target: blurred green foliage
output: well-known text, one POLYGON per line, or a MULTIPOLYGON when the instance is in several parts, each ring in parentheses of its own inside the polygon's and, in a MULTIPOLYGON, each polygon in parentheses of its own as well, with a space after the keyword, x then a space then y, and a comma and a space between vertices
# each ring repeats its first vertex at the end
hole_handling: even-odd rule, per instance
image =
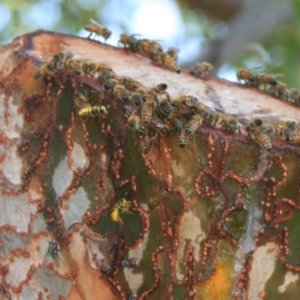
POLYGON ((97 1, 67 0, 62 1, 60 0, 47 1, 41 0, 25 0, 23 1, 11 0, 4 3, 0 3, 0 15, 3 21, 1 30, 0 43, 8 43, 15 37, 38 29, 53 30, 72 34, 76 34, 88 23, 90 18, 97 20, 99 17, 97 7, 104 7, 106 0, 98 1, 97 6, 91 4, 97 1))

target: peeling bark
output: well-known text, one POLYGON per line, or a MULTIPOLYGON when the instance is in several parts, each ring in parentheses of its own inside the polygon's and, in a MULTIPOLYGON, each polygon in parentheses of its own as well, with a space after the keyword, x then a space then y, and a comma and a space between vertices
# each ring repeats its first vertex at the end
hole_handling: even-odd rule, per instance
POLYGON ((273 140, 273 147, 268 153, 247 136, 246 128, 251 120, 258 117, 269 123, 279 120, 300 122, 299 107, 257 90, 211 76, 193 78, 185 68, 180 75, 156 65, 150 59, 123 49, 114 48, 94 41, 56 33, 38 31, 18 38, 0 49, 1 86, 0 151, 1 186, 0 235, 1 297, 11 299, 143 299, 259 299, 267 296, 271 299, 280 299, 296 294, 299 281, 298 231, 299 197, 299 147, 296 142, 287 142, 281 139, 273 140), (61 72, 46 84, 43 79, 35 80, 34 73, 60 51, 71 51, 76 59, 107 64, 119 77, 128 76, 140 82, 150 91, 159 83, 167 83, 169 97, 173 100, 184 94, 192 95, 211 109, 239 119, 240 133, 234 133, 204 124, 193 134, 185 148, 179 148, 177 135, 157 137, 148 153, 141 153, 145 135, 129 131, 125 114, 131 108, 94 78, 61 72), (106 106, 108 113, 106 117, 80 118, 73 99, 78 92, 87 93, 94 104, 106 106), (122 198, 131 203, 129 211, 119 215, 121 221, 112 219, 111 211, 122 198))

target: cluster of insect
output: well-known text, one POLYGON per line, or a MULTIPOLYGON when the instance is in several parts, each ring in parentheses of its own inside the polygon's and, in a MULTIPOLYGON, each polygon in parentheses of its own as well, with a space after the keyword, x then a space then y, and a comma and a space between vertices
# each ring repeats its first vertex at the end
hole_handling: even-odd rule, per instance
MULTIPOLYGON (((164 53, 162 46, 157 42, 152 40, 146 39, 138 39, 136 34, 129 35, 127 34, 120 34, 119 45, 121 45, 125 48, 132 51, 144 56, 148 57, 160 65, 175 71, 175 72, 180 73, 180 68, 178 65, 178 49, 174 48, 170 48, 164 53)), ((93 34, 103 37, 106 41, 111 35, 111 31, 106 27, 99 24, 93 20, 89 20, 92 22, 86 26, 85 29, 90 32, 89 39, 93 34)))
MULTIPOLYGON (((276 138, 283 139, 288 142, 300 143, 300 126, 296 122, 290 121, 277 121, 271 124, 264 124, 261 119, 254 119, 247 128, 249 137, 250 137, 260 145, 263 149, 270 150, 272 147, 272 139, 276 138)), ((300 92, 295 89, 288 89, 286 84, 278 81, 276 75, 262 74, 255 74, 246 69, 237 70, 237 78, 239 81, 243 81, 246 86, 253 87, 267 92, 275 96, 294 103, 300 103, 300 92)))
POLYGON ((142 96, 142 105, 133 108, 128 117, 128 126, 133 131, 138 131, 143 134, 142 152, 148 153, 158 136, 162 136, 169 137, 175 135, 177 136, 179 147, 185 147, 190 138, 198 129, 202 124, 206 124, 232 132, 238 131, 239 127, 237 119, 214 111, 199 101, 196 97, 189 95, 182 95, 175 99, 171 100, 167 90, 167 85, 163 83, 157 85, 151 90, 138 91, 142 96))
MULTIPOLYGON (((231 131, 235 131, 239 128, 237 121, 233 118, 211 111, 201 104, 192 96, 184 96, 171 102, 165 101, 159 102, 156 96, 159 94, 163 94, 166 89, 166 85, 162 84, 153 89, 154 98, 147 97, 143 109, 146 113, 138 114, 137 109, 128 119, 129 127, 134 130, 144 131, 147 130, 147 134, 144 139, 143 151, 148 152, 153 142, 159 134, 168 136, 177 131, 180 132, 179 137, 179 145, 184 147, 189 135, 203 123, 207 123, 220 128, 231 131), (187 130, 182 130, 184 121, 187 121, 187 130), (149 120, 153 120, 154 126, 149 126, 149 120), (151 112, 151 118, 147 115, 151 112)), ((138 39, 136 35, 121 34, 119 44, 132 51, 148 57, 160 65, 166 67, 179 73, 180 69, 178 65, 178 55, 179 49, 170 48, 164 53, 162 47, 158 42, 147 39, 138 39)), ((264 149, 269 150, 272 148, 272 139, 277 138, 298 142, 299 136, 299 126, 294 122, 286 122, 280 121, 270 124, 263 124, 263 121, 259 119, 254 119, 247 128, 248 132, 248 136, 264 149)), ((300 91, 293 88, 289 89, 285 83, 278 81, 276 75, 264 74, 255 74, 246 69, 237 70, 237 77, 239 81, 243 81, 246 86, 253 87, 266 92, 274 96, 279 97, 293 103, 300 103, 300 91)), ((93 33, 106 39, 110 38, 111 32, 107 27, 103 26, 92 20, 90 25, 84 28, 90 32, 89 38, 93 33)), ((196 77, 200 77, 213 71, 213 66, 207 62, 198 63, 190 69, 190 74, 196 77)), ((136 84, 136 86, 131 86, 140 94, 145 94, 141 85, 136 84)), ((135 95, 138 103, 142 103, 141 97, 135 95)))
MULTIPOLYGON (((163 83, 158 84, 151 89, 147 89, 141 82, 129 77, 120 77, 110 68, 105 64, 99 64, 88 61, 79 60, 73 58, 73 54, 69 52, 59 52, 53 56, 51 60, 34 74, 35 79, 43 78, 47 82, 56 77, 58 73, 65 72, 78 76, 88 76, 93 78, 101 84, 106 92, 111 92, 114 96, 125 104, 131 104, 126 106, 127 110, 125 114, 127 118, 128 127, 133 131, 140 133, 142 136, 142 151, 147 154, 159 135, 169 137, 176 134, 178 138, 178 143, 180 147, 184 147, 188 144, 189 137, 193 135, 202 124, 207 124, 211 126, 232 132, 236 132, 239 128, 238 122, 235 118, 212 110, 199 101, 196 97, 189 95, 181 95, 175 99, 171 99, 167 91, 167 84, 163 83)), ((105 106, 99 105, 91 105, 87 97, 80 93, 75 94, 74 102, 78 110, 78 116, 106 116, 108 112, 105 106)), ((200 64, 193 71, 198 77, 200 64)))
MULTIPOLYGON (((137 38, 138 34, 124 34, 126 33, 120 35, 118 44, 131 51, 137 53, 141 55, 149 58, 159 65, 174 71, 178 73, 182 72, 178 64, 178 54, 179 50, 178 48, 170 47, 167 51, 163 51, 163 47, 156 41, 147 39, 141 39, 137 38)), ((90 32, 88 38, 91 38, 92 34, 102 37, 106 40, 110 37, 112 32, 106 27, 99 24, 95 21, 91 19, 89 24, 84 29, 90 32)), ((203 74, 209 73, 213 71, 213 66, 206 62, 205 62, 195 64, 191 69, 190 74, 196 77, 199 77, 203 74)))
POLYGON ((283 139, 289 142, 300 143, 300 126, 296 122, 290 121, 277 121, 273 123, 269 124, 264 124, 262 120, 257 118, 253 120, 247 128, 249 137, 251 138, 263 148, 269 151, 272 147, 272 140, 275 138, 283 139))
MULTIPOLYGON (((142 149, 143 153, 148 153, 159 136, 169 137, 175 135, 177 136, 179 147, 186 147, 190 137, 204 124, 230 132, 238 132, 240 127, 237 119, 219 112, 216 112, 206 106, 195 97, 191 95, 181 95, 177 98, 171 99, 167 91, 167 84, 163 83, 158 84, 151 89, 147 89, 141 82, 129 77, 120 77, 110 68, 105 64, 81 60, 73 58, 73 54, 69 52, 59 52, 53 56, 51 60, 34 74, 34 79, 43 78, 47 82, 61 72, 68 72, 77 76, 83 75, 91 77, 95 79, 103 86, 104 90, 112 92, 114 96, 125 104, 131 104, 127 108, 126 113, 128 128, 142 135, 142 149)), ((258 145, 267 150, 272 149, 272 139, 277 138, 284 139, 288 141, 298 142, 299 138, 299 126, 297 123, 288 121, 278 121, 271 124, 263 124, 263 121, 259 119, 254 119, 247 128, 249 137, 253 139, 258 145)), ((74 98, 74 102, 77 108, 79 116, 88 117, 106 116, 108 112, 105 106, 101 105, 91 105, 87 97, 81 93, 77 93, 74 98)), ((209 67, 206 63, 198 64, 198 69, 192 69, 195 75, 201 66, 209 67)), ((242 79, 241 74, 238 79, 242 79)))
MULTIPOLYGON (((148 90, 141 82, 129 77, 119 77, 110 67, 103 63, 96 63, 75 58, 71 52, 66 51, 55 54, 52 59, 34 74, 35 80, 43 77, 46 83, 55 77, 59 72, 66 72, 78 76, 87 76, 96 79, 106 91, 111 91, 114 96, 126 104, 131 104, 126 112, 128 126, 132 131, 139 132, 142 136, 142 151, 147 154, 159 135, 167 137, 177 135, 179 147, 185 147, 189 139, 203 123, 230 132, 237 132, 240 128, 238 120, 233 117, 214 111, 203 104, 195 97, 191 95, 181 95, 172 100, 167 91, 167 84, 161 83, 148 90)), ((299 141, 299 126, 294 122, 288 122, 278 121, 272 124, 263 124, 262 120, 254 119, 247 128, 249 137, 263 148, 268 150, 272 149, 272 138, 280 138, 289 141, 299 141)), ((237 78, 244 81, 245 85, 265 90, 277 96, 288 97, 296 101, 298 93, 292 89, 288 90, 285 84, 278 82, 274 76, 263 74, 252 74, 248 69, 237 70, 237 78)), ((160 60, 165 56, 170 56, 177 63, 177 51, 171 47, 167 52, 163 52, 162 48, 157 42, 146 39, 138 39, 133 35, 122 34, 119 41, 124 47, 141 54, 147 56, 156 61, 160 60)), ((84 94, 77 93, 74 100, 79 116, 104 116, 108 113, 106 107, 101 105, 92 105, 84 94)), ((203 62, 195 65, 190 71, 191 75, 199 77, 212 71, 213 67, 209 63, 203 62)), ((107 28, 98 24, 90 24, 86 29, 107 39, 111 33, 107 28)), ((177 64, 172 65, 176 69, 177 64)))
POLYGON ((237 78, 239 81, 243 81, 246 86, 253 87, 266 92, 274 96, 281 98, 290 102, 300 104, 300 91, 294 88, 288 88, 287 84, 284 83, 277 80, 278 75, 266 74, 261 73, 255 74, 249 70, 245 69, 237 70, 237 78))

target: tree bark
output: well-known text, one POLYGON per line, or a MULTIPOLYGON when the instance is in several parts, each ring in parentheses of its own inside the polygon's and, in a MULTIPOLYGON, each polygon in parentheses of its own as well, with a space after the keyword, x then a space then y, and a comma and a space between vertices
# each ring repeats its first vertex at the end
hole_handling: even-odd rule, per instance
POLYGON ((247 127, 252 119, 261 118, 266 124, 279 120, 299 122, 300 115, 298 107, 259 90, 211 76, 192 77, 186 68, 178 74, 156 65, 150 59, 124 49, 115 48, 92 40, 50 32, 38 31, 20 37, 0 49, 1 90, 0 149, 1 186, 0 235, 1 295, 3 299, 150 299, 295 299, 299 282, 299 187, 299 147, 296 140, 289 143, 280 139, 274 140, 271 151, 265 150, 247 136, 247 127), (185 148, 179 148, 177 135, 157 137, 148 153, 142 152, 145 135, 129 131, 125 113, 131 110, 131 105, 122 103, 111 90, 105 90, 102 83, 91 77, 61 72, 46 84, 43 79, 34 79, 34 74, 57 53, 70 50, 78 60, 107 64, 120 78, 128 76, 142 83, 150 91, 159 83, 166 83, 171 101, 182 95, 192 95, 212 110, 239 119, 240 133, 233 133, 204 123, 190 138, 185 148), (87 95, 92 103, 105 106, 108 112, 106 117, 80 118, 74 100, 78 92, 87 95), (123 224, 113 221, 111 213, 121 199, 131 202, 129 211, 119 215, 123 224))

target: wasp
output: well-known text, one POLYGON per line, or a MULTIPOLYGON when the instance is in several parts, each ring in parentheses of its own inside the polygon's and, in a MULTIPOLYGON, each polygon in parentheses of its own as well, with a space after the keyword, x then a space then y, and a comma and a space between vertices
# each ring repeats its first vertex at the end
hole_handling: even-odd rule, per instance
POLYGON ((111 220, 114 222, 118 223, 119 225, 123 226, 124 224, 120 216, 120 214, 124 213, 133 214, 129 209, 131 208, 131 202, 123 198, 118 202, 114 206, 110 211, 109 215, 111 220))
POLYGON ((87 105, 83 107, 78 111, 78 115, 80 116, 84 116, 86 117, 90 116, 94 117, 102 115, 107 115, 108 113, 108 112, 105 106, 95 105, 87 105))

